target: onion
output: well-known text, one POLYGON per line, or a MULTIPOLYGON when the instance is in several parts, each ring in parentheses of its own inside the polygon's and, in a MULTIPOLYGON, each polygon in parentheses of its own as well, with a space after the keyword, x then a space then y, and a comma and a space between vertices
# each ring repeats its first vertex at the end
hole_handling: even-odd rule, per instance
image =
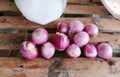
POLYGON ((84 31, 77 33, 74 37, 74 43, 80 47, 82 47, 86 45, 89 41, 89 35, 85 32, 84 31))
POLYGON ((38 51, 34 43, 30 41, 23 41, 25 42, 21 43, 20 48, 20 54, 26 59, 31 60, 35 59, 38 55, 38 51))
POLYGON ((60 22, 59 22, 57 26, 58 31, 62 33, 66 33, 65 34, 67 33, 69 28, 68 25, 68 24, 60 22))
POLYGON ((106 9, 116 18, 120 20, 120 0, 101 0, 101 1, 106 9))
POLYGON ((61 51, 65 50, 68 46, 70 42, 68 38, 65 34, 57 32, 54 36, 53 34, 53 39, 52 37, 53 43, 54 45, 57 50, 61 51))
POLYGON ((68 46, 66 50, 67 55, 71 58, 76 58, 80 56, 81 55, 81 51, 79 47, 77 45, 73 44, 72 44, 68 46))
POLYGON ((95 58, 97 55, 97 51, 96 47, 92 44, 87 44, 84 48, 84 52, 87 57, 91 58, 95 58))
POLYGON ((44 58, 48 59, 52 58, 55 53, 55 48, 53 44, 49 42, 44 43, 41 47, 41 53, 44 58))
POLYGON ((88 24, 87 26, 86 24, 85 30, 89 35, 95 37, 93 36, 97 36, 99 32, 98 27, 94 24, 88 24))
POLYGON ((39 28, 35 30, 34 31, 32 34, 32 40, 34 43, 39 45, 45 43, 48 39, 48 34, 47 30, 46 30, 42 28, 39 28))
POLYGON ((78 20, 74 20, 70 23, 69 28, 68 35, 71 40, 73 40, 74 34, 79 32, 83 30, 84 29, 84 25, 82 21, 78 20))
POLYGON ((97 48, 98 56, 105 59, 111 59, 113 54, 112 53, 113 51, 111 46, 107 43, 102 43, 98 45, 97 48))
POLYGON ((61 18, 59 17, 63 14, 65 7, 66 9, 67 0, 15 0, 15 4, 16 4, 18 8, 25 17, 26 18, 31 21, 36 23, 44 25, 49 23, 53 21, 59 19, 57 18, 61 18))

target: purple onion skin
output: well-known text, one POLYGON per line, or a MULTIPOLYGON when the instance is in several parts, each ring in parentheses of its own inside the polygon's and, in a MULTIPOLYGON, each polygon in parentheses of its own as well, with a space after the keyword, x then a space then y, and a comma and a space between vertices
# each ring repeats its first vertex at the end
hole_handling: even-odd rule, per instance
POLYGON ((43 28, 39 28, 35 30, 34 31, 32 34, 32 40, 35 44, 40 45, 44 43, 48 40, 48 34, 47 30, 46 30, 43 28))
POLYGON ((94 37, 98 35, 99 31, 98 27, 96 26, 98 25, 93 24, 90 24, 86 25, 85 29, 85 33, 86 31, 89 35, 90 36, 94 37))
POLYGON ((23 57, 28 60, 35 60, 33 59, 37 58, 38 54, 38 50, 33 42, 29 41, 25 41, 21 43, 20 47, 20 51, 19 51, 22 56, 23 57))
POLYGON ((98 45, 97 48, 98 56, 105 59, 111 59, 113 55, 113 51, 111 46, 107 43, 102 43, 98 45))
POLYGON ((97 50, 95 46, 96 45, 90 44, 86 44, 88 45, 85 45, 84 50, 84 54, 87 56, 85 57, 94 58, 97 56, 97 50))
POLYGON ((54 45, 56 49, 57 50, 62 51, 66 49, 69 45, 70 42, 69 39, 65 34, 57 32, 57 33, 53 35, 52 40, 54 45))
POLYGON ((84 25, 82 21, 78 20, 73 20, 70 24, 69 26, 71 31, 72 30, 75 34, 76 33, 82 31, 83 31, 84 27, 84 25))
POLYGON ((74 43, 80 47, 82 47, 86 45, 89 41, 89 35, 85 32, 84 31, 77 33, 74 37, 74 43))
POLYGON ((72 44, 68 46, 66 50, 67 55, 71 58, 74 59, 80 56, 81 54, 81 50, 77 45, 73 44, 72 44))
POLYGON ((49 59, 53 57, 55 53, 55 48, 53 44, 49 42, 45 42, 47 43, 44 43, 41 47, 40 51, 42 55, 45 59, 49 59))
POLYGON ((82 21, 78 20, 74 20, 70 23, 69 28, 68 35, 71 41, 72 40, 73 40, 74 35, 79 32, 83 31, 84 27, 84 25, 82 21))
POLYGON ((67 34, 69 29, 69 25, 65 23, 61 22, 60 21, 57 25, 57 30, 62 33, 67 34))

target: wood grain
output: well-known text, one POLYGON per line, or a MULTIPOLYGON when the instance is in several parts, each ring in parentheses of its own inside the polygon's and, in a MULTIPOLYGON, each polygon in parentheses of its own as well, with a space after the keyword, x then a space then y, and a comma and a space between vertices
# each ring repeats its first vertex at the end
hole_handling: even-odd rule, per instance
POLYGON ((101 0, 92 0, 92 2, 101 2, 101 0))
MULTIPOLYGON (((119 77, 120 75, 120 67, 119 69, 120 63, 120 58, 114 58, 110 60, 105 60, 98 58, 94 59, 82 58, 78 58, 73 60, 68 58, 53 58, 49 60, 47 60, 38 57, 36 60, 30 61, 21 58, 13 57, 15 58, 9 57, 0 57, 0 77, 119 77)), ((77 19, 78 19, 84 22, 84 24, 93 23, 94 23, 93 18, 81 18, 77 17, 71 18, 62 18, 44 26, 42 25, 40 25, 30 22, 24 18, 22 17, 15 16, 14 18, 13 16, 11 17, 3 16, 2 18, 0 15, 0 30, 5 30, 14 29, 19 31, 24 30, 25 32, 21 32, 18 34, 13 34, 9 33, 5 34, 6 33, 0 33, 0 56, 10 56, 10 54, 6 52, 13 50, 16 52, 18 51, 20 43, 24 41, 25 40, 30 40, 31 36, 31 34, 26 33, 26 29, 27 30, 33 30, 36 28, 41 28, 39 27, 45 28, 48 30, 56 30, 56 24, 59 22, 63 22, 70 23, 72 20, 77 19)), ((118 20, 113 19, 99 18, 98 21, 99 25, 98 26, 100 30, 100 34, 95 38, 90 38, 90 43, 98 44, 98 43, 102 42, 106 42, 110 43, 110 44, 114 50, 119 50, 116 52, 119 52, 120 48, 120 33, 116 33, 119 32, 120 32, 120 21, 118 20), (101 33, 103 32, 108 32, 106 33, 101 33)), ((68 0, 68 4, 64 14, 74 14, 72 15, 81 14, 87 15, 92 14, 107 15, 109 14, 107 10, 102 6, 100 5, 95 5, 97 4, 96 2, 100 2, 100 0, 68 0), (93 5, 90 4, 92 3, 93 5)), ((5 12, 9 13, 9 11, 14 12, 19 12, 14 3, 12 2, 7 2, 10 0, 0 0, 0 13, 5 12)), ((51 32, 49 36, 52 37, 53 34, 51 32)))
MULTIPOLYGON (((104 8, 106 7, 100 6, 96 6, 98 5, 94 6, 86 5, 82 5, 78 4, 80 5, 76 4, 78 5, 74 4, 68 4, 67 7, 68 8, 66 8, 64 13, 69 14, 99 14, 106 15, 110 13, 104 8)), ((8 2, 8 0, 2 0, 0 3, 0 11, 10 11, 19 12, 16 6, 13 2, 8 2)), ((86 2, 86 3, 90 1, 88 0, 84 0, 86 1, 80 0, 76 0, 75 3, 78 2, 76 3, 81 2, 81 4, 85 2, 86 2)), ((71 0, 70 3, 71 1, 71 3, 75 1, 71 0)))
POLYGON ((114 58, 110 60, 96 59, 80 58, 74 60, 66 58, 54 58, 49 60, 45 60, 41 58, 39 58, 33 61, 28 61, 23 59, 15 58, 11 58, 3 57, 5 58, 0 58, 0 77, 119 77, 120 75, 120 71, 119 67, 120 63, 120 59, 118 58, 114 58))
MULTIPOLYGON (((94 23, 93 19, 91 18, 60 18, 60 19, 53 22, 44 26, 42 25, 36 24, 29 21, 22 17, 9 17, 3 16, 5 17, 0 17, 0 27, 1 31, 3 29, 11 29, 26 30, 31 30, 42 27, 42 28, 51 29, 56 29, 56 24, 59 22, 63 22, 70 23, 72 20, 77 19, 83 21, 84 24, 93 23, 94 23)), ((99 21, 99 25, 98 26, 101 31, 106 32, 120 32, 120 21, 119 20, 111 19, 103 18, 99 18, 98 23, 99 21)))
MULTIPOLYGON (((31 40, 31 35, 30 34, 20 33, 18 34, 0 34, 0 49, 3 50, 18 50, 19 48, 20 43, 24 41, 25 40, 31 40)), ((90 41, 90 43, 97 44, 101 42, 108 42, 113 48, 114 49, 120 49, 120 34, 119 33, 115 34, 112 34, 102 33, 97 36, 98 37, 92 38, 91 36, 90 41)), ((53 35, 54 34, 49 34, 49 38, 51 38, 53 35)))
POLYGON ((97 14, 106 15, 110 13, 104 8, 106 7, 103 6, 97 6, 83 5, 67 5, 67 7, 64 13, 69 14, 97 14))
POLYGON ((103 34, 99 34, 95 39, 94 37, 90 38, 90 43, 98 44, 102 42, 106 42, 110 44, 111 45, 113 49, 120 49, 120 39, 119 41, 120 37, 120 33, 111 34, 101 33, 103 34))
POLYGON ((12 2, 7 1, 9 0, 0 0, 0 11, 18 11, 15 4, 12 2))
POLYGON ((72 3, 81 4, 89 4, 90 2, 90 0, 68 0, 68 3, 72 3))
MULTIPOLYGON (((91 1, 89 0, 67 0, 68 3, 72 3, 83 4, 87 4, 91 1)), ((10 3, 8 2, 14 2, 14 0, 0 0, 2 1, 10 3)))

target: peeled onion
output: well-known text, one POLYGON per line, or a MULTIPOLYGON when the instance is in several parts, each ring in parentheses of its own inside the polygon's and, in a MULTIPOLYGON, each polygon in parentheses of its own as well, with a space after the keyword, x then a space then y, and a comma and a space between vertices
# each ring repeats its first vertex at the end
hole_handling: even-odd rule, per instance
POLYGON ((35 59, 38 55, 38 51, 34 43, 30 41, 25 41, 21 43, 20 47, 20 51, 19 51, 22 56, 26 59, 31 60, 35 59))
POLYGON ((79 47, 77 45, 73 44, 72 44, 68 46, 66 50, 67 55, 71 58, 76 58, 80 56, 81 55, 81 51, 79 47))
POLYGON ((78 20, 74 20, 70 23, 69 28, 68 35, 71 40, 73 40, 74 34, 80 32, 84 29, 84 25, 82 21, 78 20))
POLYGON ((111 46, 107 43, 102 43, 98 45, 97 48, 98 56, 105 59, 111 59, 113 54, 113 51, 111 46))
POLYGON ((85 32, 84 31, 77 33, 74 37, 74 43, 80 47, 82 47, 86 45, 89 41, 89 35, 85 32))
POLYGON ((57 25, 57 28, 59 32, 67 34, 65 33, 67 33, 69 28, 68 25, 68 24, 61 22, 60 21, 57 25))
POLYGON ((49 59, 53 57, 55 53, 55 48, 53 44, 49 42, 44 43, 41 47, 41 50, 40 50, 43 57, 47 59, 49 59))
POLYGON ((97 55, 97 51, 96 47, 92 44, 88 44, 86 45, 85 45, 84 49, 84 53, 87 57, 91 58, 95 58, 97 55))
POLYGON ((64 11, 65 8, 67 3, 67 0, 15 0, 15 4, 16 4, 18 8, 25 17, 26 18, 31 21, 36 23, 44 25, 49 23, 53 21, 59 19, 57 18, 61 18, 60 17, 64 11))
POLYGON ((68 38, 65 34, 57 32, 55 35, 54 34, 52 40, 54 45, 57 50, 61 51, 65 50, 68 46, 70 42, 68 38))
POLYGON ((94 24, 88 24, 87 26, 86 24, 85 30, 89 35, 95 37, 93 36, 97 36, 99 32, 98 27, 94 24))
POLYGON ((106 9, 112 14, 115 18, 120 19, 120 0, 101 0, 101 1, 106 9))
POLYGON ((48 40, 48 34, 47 30, 46 30, 43 28, 39 28, 35 30, 34 31, 32 34, 32 41, 36 44, 40 45, 44 43, 48 40))

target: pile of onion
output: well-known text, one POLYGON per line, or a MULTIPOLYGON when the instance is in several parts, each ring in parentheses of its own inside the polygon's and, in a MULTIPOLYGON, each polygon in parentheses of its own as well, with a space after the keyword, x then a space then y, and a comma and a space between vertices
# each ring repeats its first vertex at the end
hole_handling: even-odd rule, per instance
POLYGON ((81 49, 83 49, 83 51, 86 57, 91 58, 96 58, 97 56, 97 55, 102 58, 107 59, 111 59, 112 57, 112 47, 107 43, 101 43, 96 46, 94 44, 90 44, 89 41, 90 37, 92 37, 96 38, 99 32, 97 25, 90 23, 84 26, 83 22, 79 20, 74 20, 69 24, 63 22, 59 22, 57 25, 57 31, 52 37, 52 39, 49 43, 48 38, 48 31, 46 29, 42 28, 35 29, 32 34, 32 41, 24 41, 20 46, 20 54, 26 59, 31 60, 35 59, 38 55, 38 49, 39 49, 40 54, 46 59, 49 59, 53 57, 55 53, 55 50, 59 50, 57 52, 59 51, 66 52, 66 55, 72 59, 77 58, 82 54, 81 49), (37 48, 36 44, 37 46, 38 44, 40 48, 37 48))
MULTIPOLYGON (((56 47, 58 45, 62 47, 64 45, 65 48, 66 48, 66 52, 68 56, 69 56, 70 58, 76 58, 79 57, 81 53, 81 48, 83 48, 83 50, 86 57, 89 57, 89 58, 96 58, 97 57, 97 54, 100 57, 105 59, 111 59, 112 58, 112 52, 114 52, 112 51, 112 47, 108 43, 105 43, 104 42, 98 45, 97 45, 97 47, 94 44, 91 44, 89 42, 90 37, 93 37, 96 38, 99 32, 99 30, 98 28, 97 25, 94 24, 93 23, 90 23, 84 26, 83 22, 79 20, 73 20, 73 21, 71 21, 69 25, 65 23, 62 22, 58 23, 57 30, 63 34, 67 35, 65 37, 67 37, 68 36, 69 39, 66 42, 68 41, 70 41, 70 45, 68 46, 68 44, 67 43, 65 44, 65 42, 63 41, 63 39, 60 39, 60 37, 59 38, 55 40, 55 39, 52 40, 57 41, 57 42, 54 42, 55 44, 54 44, 56 47), (68 46, 67 48, 65 47, 68 46), (59 43, 59 42, 61 42, 59 43), (67 45, 65 46, 65 45, 67 45), (65 45, 64 44, 65 44, 65 45)), ((64 48, 63 50, 65 50, 64 48)), ((64 35, 63 38, 64 38, 64 35)), ((57 36, 58 37, 58 36, 57 36)), ((55 38, 55 37, 54 37, 55 38)))
POLYGON ((48 41, 48 33, 46 29, 42 28, 37 28, 39 29, 35 29, 32 34, 32 41, 23 41, 25 42, 21 43, 20 48, 20 53, 25 59, 32 60, 36 58, 37 58, 38 54, 38 49, 36 45, 40 45, 39 51, 41 54, 45 59, 49 59, 53 57, 55 53, 55 49, 54 45, 50 42, 46 42, 48 41))

